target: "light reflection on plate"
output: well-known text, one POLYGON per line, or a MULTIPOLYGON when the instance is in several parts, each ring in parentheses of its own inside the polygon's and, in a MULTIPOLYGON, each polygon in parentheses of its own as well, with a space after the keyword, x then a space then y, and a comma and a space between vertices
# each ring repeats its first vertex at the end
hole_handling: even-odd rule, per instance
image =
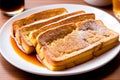
POLYGON ((35 74, 41 75, 58 76, 64 76, 71 75, 80 74, 91 71, 100 67, 104 65, 113 59, 118 53, 120 49, 120 45, 119 45, 102 55, 96 58, 85 63, 69 69, 61 71, 56 71, 56 72, 48 70, 48 69, 41 67, 38 66, 30 63, 26 61, 15 53, 15 52, 11 45, 10 40, 11 28, 12 22, 16 20, 27 16, 33 13, 48 9, 60 7, 63 7, 67 9, 69 13, 70 12, 81 10, 85 10, 88 13, 95 13, 96 17, 96 19, 101 19, 104 23, 107 26, 111 29, 112 29, 117 32, 120 33, 120 31, 119 22, 113 17, 107 13, 103 11, 93 7, 81 5, 71 4, 56 4, 54 5, 49 5, 35 8, 27 10, 24 12, 13 17, 6 22, 2 27, 0 33, 0 47, 1 55, 10 63, 16 67, 22 70, 35 74))

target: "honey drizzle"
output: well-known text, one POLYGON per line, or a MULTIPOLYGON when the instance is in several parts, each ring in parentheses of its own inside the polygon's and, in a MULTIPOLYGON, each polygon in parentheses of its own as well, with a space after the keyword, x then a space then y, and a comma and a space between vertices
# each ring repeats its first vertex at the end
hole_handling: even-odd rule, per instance
POLYGON ((13 39, 11 35, 10 37, 10 41, 13 48, 17 54, 25 60, 31 63, 41 67, 44 67, 39 61, 37 58, 35 53, 31 54, 27 55, 29 54, 25 54, 21 49, 20 50, 14 38, 13 39))

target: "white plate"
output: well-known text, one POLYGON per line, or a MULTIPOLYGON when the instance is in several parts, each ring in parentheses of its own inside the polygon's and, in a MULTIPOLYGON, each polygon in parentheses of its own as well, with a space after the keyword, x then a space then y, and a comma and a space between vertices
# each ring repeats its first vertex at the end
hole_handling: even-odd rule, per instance
POLYGON ((71 12, 79 10, 84 10, 88 13, 95 13, 96 17, 96 19, 101 19, 105 24, 107 26, 111 29, 113 29, 113 30, 118 32, 119 33, 120 33, 120 29, 119 22, 113 17, 107 13, 101 10, 97 9, 93 7, 81 5, 69 4, 54 4, 56 5, 51 5, 39 7, 31 9, 28 10, 24 12, 13 17, 6 22, 2 27, 0 33, 0 50, 3 57, 10 63, 16 67, 22 70, 35 74, 41 75, 58 76, 65 76, 70 75, 81 74, 98 68, 104 65, 114 58, 118 53, 120 48, 120 45, 119 45, 102 55, 96 58, 85 63, 69 69, 61 71, 58 71, 54 72, 49 70, 45 68, 40 67, 26 61, 18 55, 17 55, 11 45, 10 41, 11 27, 12 22, 16 20, 24 17, 36 12, 44 10, 53 8, 62 7, 66 8, 69 12, 71 12))

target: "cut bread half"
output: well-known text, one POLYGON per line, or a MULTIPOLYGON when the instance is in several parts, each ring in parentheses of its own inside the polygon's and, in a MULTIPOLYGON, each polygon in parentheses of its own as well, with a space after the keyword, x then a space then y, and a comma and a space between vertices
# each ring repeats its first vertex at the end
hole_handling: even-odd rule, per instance
POLYGON ((36 47, 36 50, 38 57, 42 64, 43 64, 50 70, 54 71, 67 69, 69 68, 85 62, 95 57, 100 55, 114 47, 119 43, 119 34, 115 32, 114 31, 109 29, 105 26, 101 20, 96 20, 90 19, 92 20, 86 20, 81 22, 81 21, 76 23, 72 23, 61 25, 59 26, 46 31, 45 32, 40 34, 38 38, 38 43, 36 47))

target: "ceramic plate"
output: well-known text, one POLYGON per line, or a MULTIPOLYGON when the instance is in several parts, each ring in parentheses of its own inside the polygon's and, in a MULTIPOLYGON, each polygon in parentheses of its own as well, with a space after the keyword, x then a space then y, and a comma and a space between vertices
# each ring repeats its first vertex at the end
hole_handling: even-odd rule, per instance
POLYGON ((100 67, 104 65, 113 59, 118 53, 120 49, 120 45, 119 45, 102 55, 85 63, 69 69, 61 71, 51 71, 45 68, 41 67, 38 66, 28 62, 21 57, 16 53, 11 45, 10 41, 11 29, 11 24, 16 20, 27 16, 36 12, 42 11, 48 9, 62 7, 66 8, 68 11, 69 12, 77 11, 80 10, 84 10, 88 13, 95 13, 96 17, 96 19, 101 19, 108 28, 112 29, 117 32, 120 33, 120 29, 119 22, 113 17, 107 13, 99 9, 93 7, 81 5, 73 4, 54 4, 56 5, 51 5, 43 6, 27 10, 22 13, 19 14, 13 17, 6 22, 2 27, 0 31, 0 47, 1 55, 10 63, 16 67, 20 69, 34 74, 52 76, 63 76, 79 74, 85 73, 91 71, 100 67))

